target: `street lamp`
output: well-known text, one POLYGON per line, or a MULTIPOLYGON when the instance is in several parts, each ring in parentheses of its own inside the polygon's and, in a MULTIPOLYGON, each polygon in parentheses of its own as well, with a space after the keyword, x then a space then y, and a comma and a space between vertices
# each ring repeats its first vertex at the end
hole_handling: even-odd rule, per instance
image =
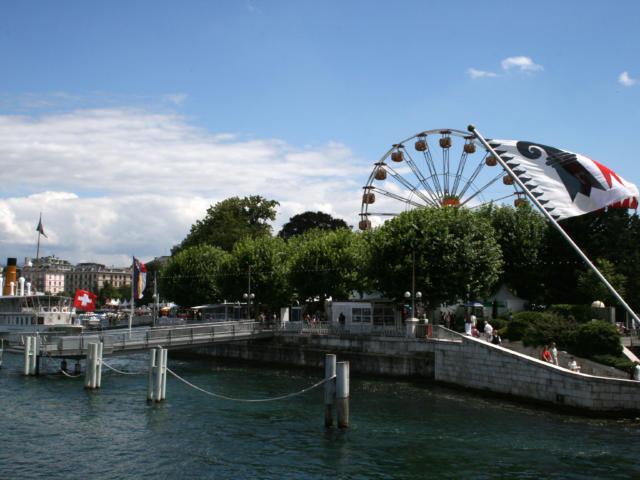
POLYGON ((253 293, 245 293, 244 292, 243 297, 247 302, 248 308, 248 318, 251 319, 251 303, 254 298, 255 298, 255 294, 253 293))
POLYGON ((422 297, 422 293, 419 291, 412 294, 411 292, 407 291, 404 293, 404 297, 407 299, 411 298, 412 304, 411 309, 412 307, 412 317, 417 319, 416 315, 415 306, 415 301, 416 297, 419 301, 422 297))

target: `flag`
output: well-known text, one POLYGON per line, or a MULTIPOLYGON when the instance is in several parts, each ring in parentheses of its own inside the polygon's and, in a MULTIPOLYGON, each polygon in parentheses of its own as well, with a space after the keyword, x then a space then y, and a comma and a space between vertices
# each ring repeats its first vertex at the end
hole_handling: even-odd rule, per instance
POLYGON ((74 298, 73 306, 80 309, 88 311, 95 311, 95 301, 98 297, 96 295, 88 291, 82 290, 76 290, 75 300, 74 298))
POLYGON ((146 266, 137 259, 138 258, 133 257, 133 299, 141 299, 143 295, 143 292, 146 286, 146 266))
POLYGON ((487 141, 549 213, 552 217, 558 220, 580 215, 607 207, 638 208, 639 189, 605 166, 583 155, 532 142, 513 140, 492 140, 487 141))
POLYGON ((48 238, 44 231, 41 219, 41 214, 40 217, 39 222, 36 228, 36 232, 37 231, 46 238, 48 238))

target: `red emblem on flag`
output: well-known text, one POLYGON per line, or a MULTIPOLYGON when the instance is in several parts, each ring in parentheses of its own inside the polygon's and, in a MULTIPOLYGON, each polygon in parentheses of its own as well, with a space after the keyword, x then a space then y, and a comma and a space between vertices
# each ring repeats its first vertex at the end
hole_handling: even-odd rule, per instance
POLYGON ((95 301, 98 297, 96 295, 88 291, 80 290, 76 290, 75 300, 74 298, 73 306, 79 309, 90 311, 95 311, 95 301))

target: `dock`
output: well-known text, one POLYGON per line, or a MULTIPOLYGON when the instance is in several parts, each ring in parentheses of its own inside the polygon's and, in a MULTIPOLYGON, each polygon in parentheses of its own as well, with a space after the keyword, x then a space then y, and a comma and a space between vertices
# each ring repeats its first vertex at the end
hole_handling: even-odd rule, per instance
MULTIPOLYGON (((90 344, 102 343, 104 357, 147 352, 153 348, 180 349, 203 346, 223 342, 243 341, 260 338, 271 338, 274 334, 272 329, 264 328, 256 321, 233 321, 198 324, 126 330, 122 329, 86 332, 78 335, 42 334, 37 335, 37 355, 55 358, 86 358, 90 344)), ((9 344, 5 343, 5 350, 17 353, 24 353, 24 339, 16 335, 9 344)), ((34 334, 22 334, 23 338, 34 334)))

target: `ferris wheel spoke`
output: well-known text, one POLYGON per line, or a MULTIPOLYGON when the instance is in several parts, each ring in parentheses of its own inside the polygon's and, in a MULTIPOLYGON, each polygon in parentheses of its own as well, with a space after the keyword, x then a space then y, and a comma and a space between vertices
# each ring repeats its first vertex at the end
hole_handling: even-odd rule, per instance
MULTIPOLYGON (((420 208, 425 206, 425 205, 414 200, 410 198, 404 197, 395 193, 376 187, 373 187, 372 190, 376 192, 386 196, 413 206, 420 208)), ((419 193, 414 191, 411 193, 419 193)))
MULTIPOLYGON (((386 169, 390 173, 391 177, 418 196, 426 203, 434 206, 438 204, 436 200, 433 198, 429 198, 422 193, 417 187, 412 184, 390 166, 387 166, 386 169)), ((426 184, 426 190, 430 197, 433 197, 434 195, 431 189, 426 184)))
POLYGON ((427 180, 411 156, 406 148, 404 148, 405 153, 407 158, 405 160, 420 183, 431 197, 431 202, 437 205, 437 196, 433 193, 433 189, 429 184, 427 180))
POLYGON ((480 194, 504 175, 501 172, 481 188, 477 190, 471 195, 464 200, 465 201, 461 203, 461 206, 463 206, 478 195, 480 194))
POLYGON ((475 181, 485 165, 484 159, 478 163, 478 164, 471 176, 467 181, 467 182, 464 186, 459 195, 461 197, 463 197, 467 191, 475 181))
POLYGON ((518 192, 514 192, 499 198, 488 200, 490 201, 483 202, 473 208, 477 208, 504 200, 514 196, 518 196, 518 192))
POLYGON ((436 166, 432 156, 430 150, 423 151, 423 153, 427 167, 430 173, 430 177, 432 180, 436 190, 438 197, 442 198, 442 189, 440 184, 436 166))
POLYGON ((443 153, 442 154, 443 158, 442 162, 443 168, 443 182, 445 195, 450 193, 449 186, 449 148, 442 148, 443 153))
POLYGON ((468 158, 468 154, 463 151, 459 162, 453 187, 451 193, 454 195, 456 195, 465 166, 468 158))

